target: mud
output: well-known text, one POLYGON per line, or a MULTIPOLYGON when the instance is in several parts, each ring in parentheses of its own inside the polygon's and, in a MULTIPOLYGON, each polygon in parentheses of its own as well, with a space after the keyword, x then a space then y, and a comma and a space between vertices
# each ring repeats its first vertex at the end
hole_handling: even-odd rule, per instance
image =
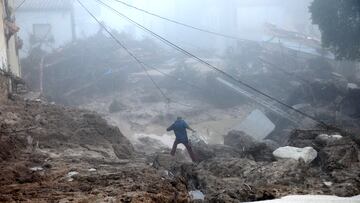
POLYGON ((295 194, 317 194, 324 195, 353 196, 360 194, 359 149, 356 135, 344 133, 342 139, 325 142, 317 139, 318 134, 331 134, 340 132, 321 130, 298 130, 292 132, 287 144, 293 146, 313 146, 320 155, 310 164, 293 160, 275 160, 271 153, 277 143, 269 141, 259 142, 251 139, 242 133, 231 132, 225 138, 225 145, 219 144, 209 145, 204 142, 193 142, 193 148, 199 159, 199 163, 190 163, 186 150, 178 149, 175 157, 169 156, 169 148, 163 145, 156 146, 158 140, 142 138, 142 145, 136 145, 137 152, 128 139, 115 127, 108 125, 106 121, 93 112, 54 105, 39 101, 26 101, 19 99, 1 106, 1 135, 0 144, 2 148, 0 155, 0 171, 2 175, 0 179, 0 202, 191 202, 188 191, 199 190, 205 195, 205 202, 240 202, 272 199, 295 194), (246 150, 242 144, 247 141, 246 150))

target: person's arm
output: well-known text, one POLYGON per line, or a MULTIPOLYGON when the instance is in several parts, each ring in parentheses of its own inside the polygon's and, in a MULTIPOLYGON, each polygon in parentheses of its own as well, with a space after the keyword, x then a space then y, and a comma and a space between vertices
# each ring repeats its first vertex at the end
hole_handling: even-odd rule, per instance
POLYGON ((171 126, 166 129, 168 131, 172 131, 173 129, 173 123, 171 126))
POLYGON ((185 127, 193 132, 197 132, 193 129, 192 129, 185 121, 185 127))

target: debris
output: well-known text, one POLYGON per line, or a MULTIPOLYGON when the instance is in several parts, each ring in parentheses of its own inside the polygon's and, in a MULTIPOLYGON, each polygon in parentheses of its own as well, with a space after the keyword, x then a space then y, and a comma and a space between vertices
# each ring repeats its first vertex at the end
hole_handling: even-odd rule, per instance
POLYGON ((320 142, 326 143, 329 142, 336 140, 338 140, 344 138, 340 135, 333 135, 321 134, 319 135, 314 139, 317 140, 320 142))
POLYGON ((194 191, 189 191, 189 195, 191 200, 205 200, 205 196, 200 190, 196 190, 194 191))
POLYGON ((225 136, 224 137, 224 144, 232 147, 242 153, 243 156, 249 156, 253 158, 254 160, 259 161, 273 161, 273 157, 272 153, 276 145, 277 144, 272 141, 266 140, 268 141, 260 142, 256 141, 254 138, 240 131, 231 131, 225 136))
POLYGON ((309 163, 313 161, 317 156, 317 151, 313 148, 311 147, 299 148, 288 146, 284 147, 281 147, 274 151, 273 154, 276 158, 281 159, 290 159, 299 160, 301 159, 306 162, 304 163, 309 163))
POLYGON ((267 116, 259 110, 255 110, 239 125, 234 127, 233 129, 235 130, 242 131, 249 135, 258 140, 262 140, 266 138, 275 128, 275 126, 267 116))
POLYGON ((291 196, 287 196, 277 200, 260 201, 257 203, 290 203, 288 202, 295 203, 310 203, 314 202, 319 203, 355 203, 359 201, 360 197, 359 196, 349 197, 341 197, 326 195, 293 195, 291 196))
POLYGON ((43 168, 38 166, 39 167, 33 167, 29 169, 32 171, 43 171, 44 169, 43 168))
POLYGON ((79 173, 75 171, 72 171, 70 172, 66 175, 67 181, 72 182, 74 180, 73 177, 79 174, 79 173))
POLYGON ((87 170, 90 172, 96 172, 98 170, 94 168, 91 168, 87 170))
POLYGON ((72 177, 79 174, 79 172, 74 171, 70 171, 67 175, 67 177, 71 178, 72 177))

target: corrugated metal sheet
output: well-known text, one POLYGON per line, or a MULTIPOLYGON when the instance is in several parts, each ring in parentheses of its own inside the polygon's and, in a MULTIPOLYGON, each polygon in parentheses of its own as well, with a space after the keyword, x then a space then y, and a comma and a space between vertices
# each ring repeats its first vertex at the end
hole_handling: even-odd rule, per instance
POLYGON ((21 5, 21 6, 19 9, 19 11, 24 10, 22 11, 29 10, 40 10, 38 11, 44 10, 48 10, 67 9, 71 9, 72 3, 73 5, 73 0, 25 0, 25 1, 22 5, 23 0, 15 0, 15 8, 21 5))

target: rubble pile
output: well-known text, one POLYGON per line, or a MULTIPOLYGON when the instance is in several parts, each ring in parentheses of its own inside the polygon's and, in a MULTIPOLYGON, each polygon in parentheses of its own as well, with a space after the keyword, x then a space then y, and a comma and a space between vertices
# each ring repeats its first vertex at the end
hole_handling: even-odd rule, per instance
POLYGON ((3 175, 0 179, 0 202, 30 201, 35 202, 66 202, 70 201, 83 202, 116 201, 127 202, 187 202, 189 197, 183 179, 169 179, 148 164, 140 154, 136 153, 131 144, 116 127, 110 126, 98 115, 92 112, 48 104, 41 101, 26 101, 18 98, 16 101, 1 105, 0 117, 1 125, 0 133, 1 137, 0 142, 1 149, 0 156, 0 171, 3 175))
MULTIPOLYGON (((134 202, 187 202, 191 201, 220 202, 232 202, 264 200, 278 198, 292 194, 310 194, 335 195, 348 197, 360 194, 360 161, 360 151, 354 135, 334 130, 297 130, 292 132, 286 145, 280 145, 270 140, 257 140, 241 131, 230 131, 224 138, 224 144, 209 145, 200 140, 192 143, 194 151, 198 157, 198 163, 191 163, 187 154, 179 149, 175 157, 170 156, 168 147, 161 146, 163 153, 152 149, 147 153, 141 153, 134 150, 131 143, 122 135, 119 129, 108 125, 104 119, 92 112, 48 104, 41 101, 26 101, 19 99, 1 107, 1 136, 0 143, 2 147, 0 169, 1 173, 5 175, 0 178, 0 201, 34 201, 38 202, 59 201, 86 201, 90 202, 107 201, 134 202), (309 156, 278 156, 276 152, 282 149, 282 154, 309 153, 309 156), (309 150, 303 153, 302 149, 309 150)), ((155 140, 143 138, 143 142, 151 145, 156 144, 155 140)))
POLYGON ((301 131, 297 130, 293 132, 287 146, 274 150, 274 156, 271 149, 266 155, 272 158, 264 160, 257 160, 253 153, 262 154, 262 150, 249 150, 255 145, 267 146, 265 144, 255 140, 241 132, 231 131, 225 138, 225 143, 231 146, 218 146, 194 143, 194 148, 202 161, 196 165, 182 164, 168 155, 160 154, 155 158, 157 168, 166 169, 176 176, 186 177, 189 189, 202 191, 205 196, 205 200, 209 202, 228 202, 251 201, 277 198, 291 194, 308 194, 333 195, 349 197, 358 195, 360 191, 359 179, 360 175, 359 170, 360 164, 359 159, 360 155, 359 146, 348 136, 341 137, 337 136, 329 136, 326 141, 319 141, 319 137, 324 137, 324 133, 335 133, 330 131, 323 130, 301 131), (280 149, 287 155, 276 161, 275 157, 280 149), (210 154, 206 158, 202 154, 210 154), (225 151, 233 153, 220 153, 225 151), (301 155, 296 155, 298 151, 301 155))

